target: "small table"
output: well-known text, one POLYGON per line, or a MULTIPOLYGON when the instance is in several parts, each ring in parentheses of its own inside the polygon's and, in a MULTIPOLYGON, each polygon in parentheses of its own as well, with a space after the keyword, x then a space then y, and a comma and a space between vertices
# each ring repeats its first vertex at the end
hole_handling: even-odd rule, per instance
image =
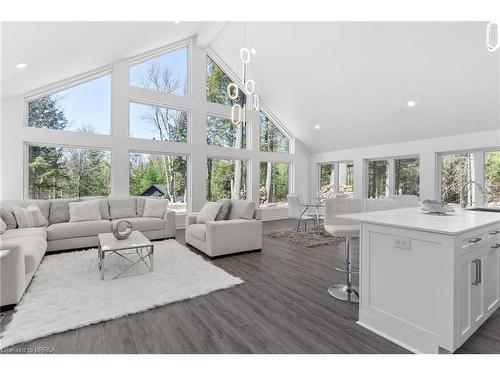
POLYGON ((138 231, 133 231, 127 239, 120 240, 116 239, 112 233, 104 233, 98 234, 99 242, 98 254, 99 270, 101 274, 101 279, 104 280, 104 262, 106 258, 106 253, 115 254, 125 259, 131 263, 128 267, 111 278, 112 279, 116 279, 140 262, 144 263, 148 268, 149 272, 153 272, 153 265, 154 247, 153 243, 138 231), (134 255, 137 260, 130 257, 134 255))
POLYGON ((10 250, 6 249, 8 250, 0 250, 0 259, 4 258, 6 256, 10 253, 10 250))
POLYGON ((305 208, 302 214, 303 214, 310 208, 315 208, 315 215, 317 227, 317 232, 319 235, 320 231, 320 223, 319 221, 320 217, 319 208, 321 207, 325 207, 325 206, 324 202, 318 202, 311 202, 301 203, 300 206, 305 207, 305 208))

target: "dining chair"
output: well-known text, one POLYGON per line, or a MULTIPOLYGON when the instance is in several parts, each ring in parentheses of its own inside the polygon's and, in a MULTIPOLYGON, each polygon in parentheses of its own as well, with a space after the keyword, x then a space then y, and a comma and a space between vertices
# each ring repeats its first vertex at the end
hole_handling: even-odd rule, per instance
POLYGON ((304 222, 304 230, 307 231, 307 221, 312 220, 316 226, 316 217, 308 215, 303 215, 306 210, 302 210, 300 203, 300 199, 298 195, 287 195, 288 213, 290 218, 298 220, 297 227, 296 231, 298 232, 300 227, 301 222, 304 222))
POLYGON ((345 263, 342 267, 334 266, 335 270, 342 272, 346 274, 346 284, 335 284, 327 288, 328 292, 334 297, 341 300, 355 303, 359 302, 359 291, 353 286, 352 279, 353 273, 359 273, 359 269, 353 268, 352 263, 351 251, 350 246, 352 238, 359 238, 360 232, 360 223, 346 218, 339 217, 339 215, 360 212, 362 211, 361 203, 361 199, 355 198, 330 198, 326 200, 325 211, 325 218, 324 225, 325 231, 336 237, 340 237, 345 238, 345 244, 344 248, 345 254, 345 263))

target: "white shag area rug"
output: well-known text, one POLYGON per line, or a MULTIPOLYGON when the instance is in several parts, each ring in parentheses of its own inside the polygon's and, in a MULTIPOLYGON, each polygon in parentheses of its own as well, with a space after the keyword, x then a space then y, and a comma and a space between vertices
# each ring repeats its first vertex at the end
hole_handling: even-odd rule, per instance
MULTIPOLYGON (((240 279, 211 264, 173 239, 154 243, 154 271, 149 273, 109 280, 101 280, 97 262, 97 249, 45 256, 23 299, 16 307, 11 320, 0 334, 0 348, 104 321, 147 310, 155 307, 204 295, 217 290, 229 288, 244 282, 240 279)), ((117 255, 110 255, 105 264, 107 274, 112 275, 128 264, 117 255)))

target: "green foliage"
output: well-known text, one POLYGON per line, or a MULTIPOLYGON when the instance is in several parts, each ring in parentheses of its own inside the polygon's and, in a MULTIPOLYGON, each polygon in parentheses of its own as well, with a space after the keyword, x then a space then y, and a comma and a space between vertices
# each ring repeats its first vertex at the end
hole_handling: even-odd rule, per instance
POLYGON ((59 108, 58 101, 59 98, 55 95, 51 95, 32 101, 28 103, 28 127, 45 128, 63 130, 68 125, 68 121, 65 117, 63 109, 59 108))
POLYGON ((286 202, 289 188, 289 164, 276 162, 260 162, 260 204, 277 203, 282 203, 286 202))
POLYGON ((260 112, 260 151, 275 152, 289 152, 289 140, 273 122, 268 119, 266 115, 262 112, 260 112))
POLYGON ((380 160, 376 161, 369 161, 368 172, 368 198, 382 198, 386 197, 388 190, 387 186, 388 172, 388 162, 385 160, 380 160))
POLYGON ((500 206, 500 151, 495 152, 485 152, 485 185, 487 194, 485 203, 488 205, 500 206))
POLYGON ((441 199, 443 202, 454 203, 459 203, 464 200, 469 203, 471 203, 472 195, 470 194, 470 190, 462 191, 462 188, 468 181, 473 180, 473 155, 468 153, 460 154, 443 155, 441 158, 441 199))
POLYGON ((396 194, 404 194, 419 195, 419 158, 408 158, 406 159, 395 159, 395 186, 396 194))
POLYGON ((233 124, 231 120, 224 118, 213 116, 207 116, 207 144, 221 147, 242 148, 246 148, 246 124, 241 124, 237 125, 233 124))
POLYGON ((233 198, 246 199, 246 162, 239 160, 220 159, 208 158, 207 161, 207 201, 216 201, 223 198, 233 198), (241 171, 239 181, 237 179, 239 169, 241 171), (239 190, 237 187, 239 184, 239 190))
POLYGON ((229 78, 211 58, 207 56, 206 65, 206 79, 207 101, 213 103, 223 104, 225 105, 242 104, 244 94, 238 89, 238 99, 232 100, 227 96, 227 86, 232 82, 229 78))

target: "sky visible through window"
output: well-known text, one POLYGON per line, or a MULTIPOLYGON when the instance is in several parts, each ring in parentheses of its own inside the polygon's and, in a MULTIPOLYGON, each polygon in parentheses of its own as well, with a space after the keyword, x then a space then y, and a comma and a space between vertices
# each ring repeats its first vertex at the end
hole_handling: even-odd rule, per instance
POLYGON ((75 131, 80 131, 84 128, 99 134, 110 134, 111 100, 111 75, 107 75, 65 90, 52 95, 50 97, 56 98, 57 108, 63 112, 64 116, 67 120, 67 124, 64 130, 75 131))
POLYGON ((129 81, 130 85, 134 86, 147 88, 182 96, 186 95, 187 81, 187 48, 185 47, 167 53, 141 63, 130 67, 129 74, 129 81), (162 73, 168 70, 170 74, 169 77, 169 85, 164 85, 167 83, 161 75, 159 85, 164 89, 157 89, 155 83, 151 80, 149 72, 155 67, 162 73), (171 84, 175 81, 174 85, 171 84), (170 89, 165 88, 168 86, 170 89))

